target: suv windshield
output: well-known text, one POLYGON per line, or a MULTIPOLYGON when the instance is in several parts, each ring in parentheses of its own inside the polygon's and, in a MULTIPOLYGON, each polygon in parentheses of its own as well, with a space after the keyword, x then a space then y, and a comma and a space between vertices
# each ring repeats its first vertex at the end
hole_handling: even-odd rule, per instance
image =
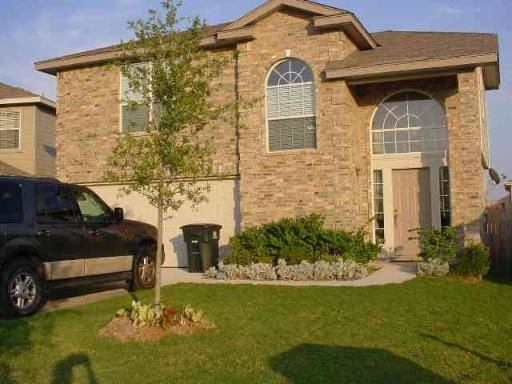
POLYGON ((75 198, 84 222, 87 223, 108 223, 112 222, 113 216, 111 209, 94 193, 86 188, 74 187, 73 189, 75 198))
POLYGON ((10 181, 0 181, 0 223, 21 223, 23 220, 23 213, 22 194, 21 187, 16 182, 10 181))

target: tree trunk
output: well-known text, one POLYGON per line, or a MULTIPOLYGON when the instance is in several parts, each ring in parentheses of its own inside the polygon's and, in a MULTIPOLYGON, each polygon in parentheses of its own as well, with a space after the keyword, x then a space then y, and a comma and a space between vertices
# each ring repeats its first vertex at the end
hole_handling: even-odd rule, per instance
POLYGON ((160 305, 161 277, 162 252, 163 225, 163 208, 161 203, 158 207, 157 230, 157 243, 156 264, 156 268, 155 273, 156 271, 155 282, 155 305, 158 306, 160 305))

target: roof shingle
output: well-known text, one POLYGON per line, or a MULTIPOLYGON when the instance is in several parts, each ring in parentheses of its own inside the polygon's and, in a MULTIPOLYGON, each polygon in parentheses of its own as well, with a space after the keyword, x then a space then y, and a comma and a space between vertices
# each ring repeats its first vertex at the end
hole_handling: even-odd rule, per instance
POLYGON ((333 61, 327 65, 327 70, 367 67, 378 65, 410 62, 424 60, 452 58, 456 57, 478 55, 498 52, 498 40, 496 34, 480 33, 436 32, 426 32, 386 31, 371 34, 380 46, 373 49, 354 52, 342 60, 333 61))
POLYGON ((0 83, 0 99, 11 98, 37 97, 38 95, 18 87, 14 87, 1 82, 0 83))

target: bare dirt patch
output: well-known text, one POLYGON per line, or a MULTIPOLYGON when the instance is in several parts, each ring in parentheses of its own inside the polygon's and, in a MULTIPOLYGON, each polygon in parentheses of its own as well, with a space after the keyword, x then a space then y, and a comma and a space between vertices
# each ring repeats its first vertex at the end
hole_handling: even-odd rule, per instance
POLYGON ((210 324, 195 324, 190 322, 188 323, 170 326, 169 328, 165 329, 159 326, 145 326, 135 327, 130 319, 123 317, 118 317, 113 319, 104 327, 99 330, 98 334, 103 337, 114 339, 121 342, 133 341, 142 342, 150 342, 157 341, 168 334, 187 335, 204 332, 216 328, 210 324))

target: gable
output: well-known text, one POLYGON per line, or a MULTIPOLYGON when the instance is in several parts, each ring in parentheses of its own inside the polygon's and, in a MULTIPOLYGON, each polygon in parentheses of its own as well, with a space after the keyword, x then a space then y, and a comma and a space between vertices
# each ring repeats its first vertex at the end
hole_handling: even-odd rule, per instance
POLYGON ((275 13, 285 9, 297 11, 311 16, 314 27, 320 30, 331 29, 342 29, 360 49, 370 49, 376 47, 377 45, 373 38, 359 21, 354 14, 343 9, 333 7, 306 0, 270 0, 255 9, 223 27, 216 35, 209 38, 208 41, 209 45, 221 44, 224 36, 231 33, 231 35, 236 34, 236 38, 239 40, 254 38, 251 30, 253 26, 261 20, 275 13))
POLYGON ((253 24, 273 13, 287 7, 306 12, 311 14, 314 16, 327 16, 339 14, 347 14, 348 12, 344 10, 305 0, 269 0, 252 11, 242 16, 225 27, 224 30, 229 30, 246 27, 249 25, 253 24))

